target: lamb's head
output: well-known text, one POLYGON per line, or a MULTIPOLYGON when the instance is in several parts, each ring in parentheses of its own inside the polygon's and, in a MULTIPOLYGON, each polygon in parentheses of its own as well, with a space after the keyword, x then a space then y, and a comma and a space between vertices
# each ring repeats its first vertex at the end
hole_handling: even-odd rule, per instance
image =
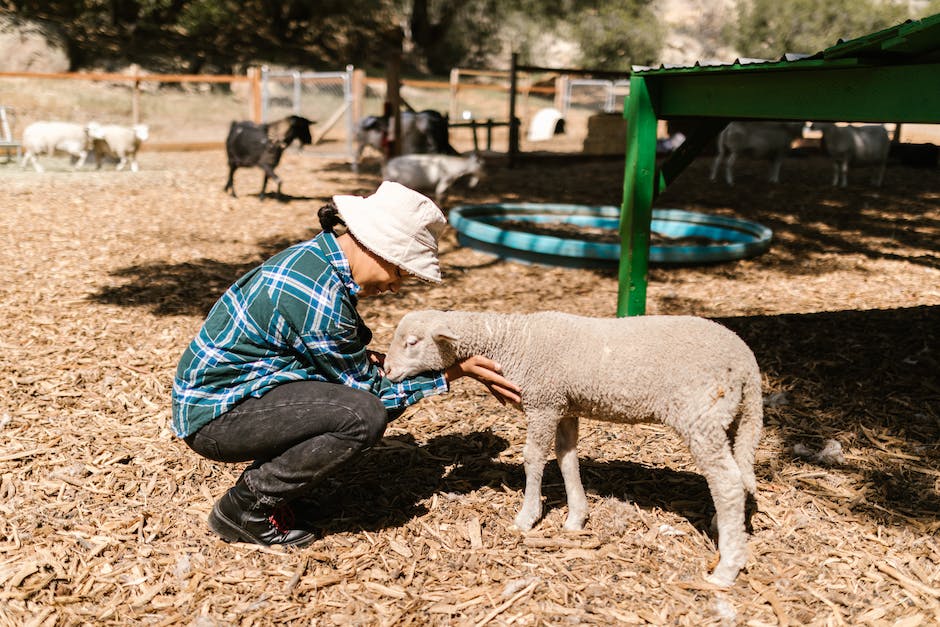
POLYGON ((449 328, 444 312, 428 310, 408 313, 401 320, 395 332, 385 359, 384 366, 386 378, 396 382, 423 372, 440 370, 444 370, 456 361, 452 343, 460 337, 449 328))
POLYGON ((141 142, 146 141, 149 137, 149 126, 145 124, 136 124, 132 127, 136 139, 141 142))

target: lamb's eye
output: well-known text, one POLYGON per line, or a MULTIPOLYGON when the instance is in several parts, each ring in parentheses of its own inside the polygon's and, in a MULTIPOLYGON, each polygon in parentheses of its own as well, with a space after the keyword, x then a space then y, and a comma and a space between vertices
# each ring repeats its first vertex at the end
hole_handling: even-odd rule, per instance
POLYGON ((417 344, 418 343, 418 339, 417 337, 412 335, 405 338, 405 342, 406 346, 413 346, 417 344))

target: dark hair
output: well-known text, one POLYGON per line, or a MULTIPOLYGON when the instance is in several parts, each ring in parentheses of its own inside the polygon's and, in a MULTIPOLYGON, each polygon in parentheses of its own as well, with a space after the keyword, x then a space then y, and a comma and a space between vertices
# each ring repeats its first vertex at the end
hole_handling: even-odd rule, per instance
POLYGON ((335 234, 334 228, 338 225, 346 226, 341 218, 334 202, 330 201, 329 203, 321 207, 318 211, 318 217, 322 231, 335 234))

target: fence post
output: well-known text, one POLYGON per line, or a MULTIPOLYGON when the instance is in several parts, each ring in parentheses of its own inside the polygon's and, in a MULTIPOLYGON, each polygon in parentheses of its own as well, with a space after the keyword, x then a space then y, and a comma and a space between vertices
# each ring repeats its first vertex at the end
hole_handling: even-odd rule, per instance
POLYGON ((451 119, 458 119, 458 95, 460 70, 457 68, 452 68, 450 72, 450 95, 449 110, 451 119))
POLYGON ((136 125, 140 123, 140 77, 139 68, 135 67, 133 71, 133 76, 134 78, 132 92, 132 124, 136 125))
POLYGON ((565 103, 568 84, 569 80, 569 76, 563 74, 555 78, 554 108, 561 112, 563 116, 567 113, 565 103))
POLYGON ((354 123, 358 123, 362 119, 366 92, 366 74, 364 70, 355 68, 352 72, 352 84, 351 89, 352 105, 352 116, 354 123))
POLYGON ((249 81, 249 115, 250 119, 256 123, 261 123, 261 114, 262 102, 261 93, 260 72, 257 67, 248 67, 247 74, 249 81))
POLYGON ((514 52, 511 57, 510 76, 509 120, 509 151, 508 165, 510 168, 514 167, 515 161, 519 151, 519 132, 516 115, 517 66, 518 54, 514 52))

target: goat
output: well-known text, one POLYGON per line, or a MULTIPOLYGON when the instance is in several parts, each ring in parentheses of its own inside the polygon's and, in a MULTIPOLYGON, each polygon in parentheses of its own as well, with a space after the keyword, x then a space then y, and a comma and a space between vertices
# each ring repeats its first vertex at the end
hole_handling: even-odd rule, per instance
POLYGON ((873 185, 881 186, 885 172, 887 159, 890 149, 890 143, 887 131, 883 125, 845 126, 838 126, 832 123, 822 123, 814 122, 810 129, 822 131, 822 145, 833 161, 833 174, 832 185, 846 187, 848 165, 875 165, 879 167, 873 178, 873 185))
POLYGON ((383 180, 395 181, 417 190, 434 191, 436 202, 440 204, 449 188, 456 182, 465 177, 469 177, 468 187, 475 187, 484 175, 483 162, 476 153, 466 157, 435 154, 409 154, 390 159, 383 169, 383 180))
POLYGON ((747 154, 760 159, 770 159, 772 163, 768 182, 778 183, 782 163, 789 151, 792 141, 802 135, 803 123, 797 122, 730 122, 718 137, 718 154, 713 163, 710 176, 711 181, 715 181, 722 161, 725 160, 725 179, 728 185, 733 185, 733 165, 739 154, 747 154))
MULTIPOLYGON (((400 148, 400 154, 423 154, 430 153, 456 155, 457 151, 450 145, 448 135, 448 118, 435 110, 424 110, 419 112, 405 111, 401 112, 400 117, 402 130, 398 137, 400 148)), ((359 121, 356 134, 357 152, 353 167, 354 171, 358 171, 358 165, 366 147, 370 147, 385 155, 391 129, 390 116, 366 116, 359 121)))
POLYGON ((292 115, 280 120, 268 123, 258 124, 248 121, 232 121, 226 141, 226 147, 229 169, 228 179, 224 189, 236 197, 234 186, 234 173, 238 167, 260 167, 264 172, 264 181, 258 198, 264 199, 268 180, 272 178, 277 185, 277 195, 280 196, 282 181, 274 172, 285 149, 296 139, 302 146, 312 144, 312 139, 309 126, 316 123, 300 116, 292 115))

